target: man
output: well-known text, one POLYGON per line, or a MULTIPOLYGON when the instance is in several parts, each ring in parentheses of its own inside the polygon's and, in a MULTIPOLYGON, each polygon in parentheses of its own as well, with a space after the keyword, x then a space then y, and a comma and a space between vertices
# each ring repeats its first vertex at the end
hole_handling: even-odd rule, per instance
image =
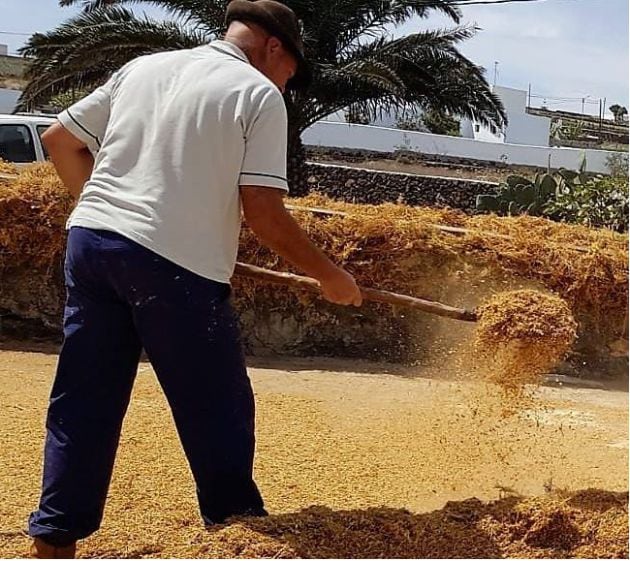
POLYGON ((146 351, 167 397, 196 485, 201 514, 206 524, 219 523, 234 515, 267 515, 252 475, 254 448, 254 401, 241 350, 237 323, 228 300, 238 245, 241 207, 247 223, 261 241, 320 282, 324 297, 333 303, 361 305, 361 294, 352 276, 336 266, 314 246, 285 209, 287 118, 281 91, 303 84, 308 74, 296 16, 287 6, 271 0, 235 0, 227 7, 225 39, 199 48, 151 55, 129 62, 103 86, 59 116, 59 121, 44 136, 43 141, 62 180, 79 201, 71 217, 65 268, 67 291, 63 343, 48 411, 42 496, 38 510, 30 516, 29 533, 34 538, 33 555, 49 558, 74 556, 76 542, 99 529, 121 428, 142 348, 146 351))

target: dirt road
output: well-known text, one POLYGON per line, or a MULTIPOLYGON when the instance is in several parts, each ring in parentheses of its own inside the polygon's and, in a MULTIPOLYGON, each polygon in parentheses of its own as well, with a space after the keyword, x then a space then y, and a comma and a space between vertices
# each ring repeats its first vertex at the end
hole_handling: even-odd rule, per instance
MULTIPOLYGON (((271 362, 251 360, 250 372, 257 399, 258 434, 256 477, 273 519, 286 525, 286 515, 299 516, 306 536, 313 513, 328 525, 341 511, 374 525, 369 509, 382 508, 400 522, 389 521, 388 532, 397 534, 407 517, 442 509, 448 501, 461 501, 474 497, 484 501, 547 494, 552 490, 571 491, 592 488, 614 492, 628 490, 628 396, 626 392, 542 387, 537 394, 534 406, 505 419, 500 416, 501 395, 482 384, 438 380, 435 373, 413 371, 387 366, 326 359, 286 360, 271 362), (326 508, 323 515, 317 509, 295 514, 316 504, 326 508)), ((81 547, 83 556, 252 556, 270 554, 265 544, 270 534, 238 526, 257 547, 235 549, 227 534, 209 539, 200 527, 194 495, 194 487, 164 399, 149 364, 141 364, 131 406, 127 417, 102 530, 81 547)), ((29 543, 23 532, 28 513, 36 505, 40 480, 45 408, 57 357, 49 346, 17 352, 18 345, 0 344, 0 464, 0 556, 20 556, 29 543)), ((495 536, 493 550, 479 549, 487 554, 533 556, 531 544, 515 551, 495 536)), ((331 553, 342 556, 375 552, 365 539, 353 550, 335 549, 331 553)), ((292 549, 279 544, 273 554, 307 554, 293 543, 292 549)), ((475 552, 475 547, 455 552, 450 544, 435 555, 475 552)), ((281 532, 295 533, 296 523, 281 532)), ((425 551, 411 548, 410 557, 425 551)), ((382 553, 395 557, 396 551, 386 550, 382 553)), ((619 548, 611 542, 611 555, 619 548)), ((541 555, 550 555, 550 550, 540 549, 541 555)))

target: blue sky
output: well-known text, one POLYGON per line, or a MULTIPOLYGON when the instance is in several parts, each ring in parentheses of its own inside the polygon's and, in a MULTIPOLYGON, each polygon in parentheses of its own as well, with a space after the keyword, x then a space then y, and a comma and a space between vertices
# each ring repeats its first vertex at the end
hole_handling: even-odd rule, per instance
MULTIPOLYGON (((599 105, 588 101, 606 97, 608 106, 615 102, 628 106, 628 69, 629 65, 628 44, 628 0, 544 0, 540 2, 469 6, 462 8, 464 23, 475 23, 483 29, 472 39, 462 44, 461 51, 476 63, 488 69, 488 79, 492 83, 494 79, 494 62, 499 61, 497 84, 525 90, 531 82, 533 93, 544 96, 570 98, 588 97, 584 109, 596 115, 599 105)), ((0 31, 26 32, 47 31, 77 12, 78 8, 59 8, 57 0, 0 0, 0 31)), ((423 21, 412 20, 395 32, 404 34, 420 28, 449 27, 451 22, 436 13, 423 21)), ((8 44, 10 52, 15 52, 27 37, 0 34, 0 43, 8 44)), ((581 111, 581 101, 559 102, 547 98, 547 105, 551 108, 581 111)), ((156 8, 142 7, 150 15, 160 15, 156 8)), ((534 105, 542 103, 542 99, 533 99, 534 105)))

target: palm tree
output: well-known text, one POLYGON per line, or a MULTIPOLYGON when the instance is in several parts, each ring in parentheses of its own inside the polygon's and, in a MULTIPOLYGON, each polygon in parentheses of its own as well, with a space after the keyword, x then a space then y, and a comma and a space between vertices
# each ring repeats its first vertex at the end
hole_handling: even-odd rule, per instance
POLYGON ((619 105, 620 104, 615 104, 611 106, 610 105, 609 109, 613 114, 614 119, 615 123, 623 123, 623 117, 628 114, 627 108, 619 105))
MULTIPOLYGON (((468 117, 487 125, 504 126, 506 118, 501 102, 490 90, 484 76, 485 70, 471 62, 458 51, 457 45, 475 34, 477 28, 468 26, 457 26, 450 29, 420 30, 400 38, 391 37, 390 30, 414 17, 425 18, 433 11, 440 12, 459 24, 462 12, 450 0, 285 0, 304 23, 308 58, 313 62, 314 81, 307 91, 287 93, 285 97, 289 116, 289 178, 293 193, 299 194, 305 184, 303 174, 304 151, 300 140, 301 132, 317 121, 346 107, 372 117, 383 111, 412 111, 436 109, 460 117, 468 117)), ((227 0, 59 0, 62 6, 82 4, 82 12, 48 33, 32 35, 21 53, 32 59, 28 76, 30 80, 20 101, 24 107, 47 102, 52 96, 66 91, 91 89, 103 83, 111 73, 133 58, 151 52, 194 47, 220 37, 227 0), (173 19, 160 21, 138 16, 122 4, 144 4, 162 7, 173 19)))

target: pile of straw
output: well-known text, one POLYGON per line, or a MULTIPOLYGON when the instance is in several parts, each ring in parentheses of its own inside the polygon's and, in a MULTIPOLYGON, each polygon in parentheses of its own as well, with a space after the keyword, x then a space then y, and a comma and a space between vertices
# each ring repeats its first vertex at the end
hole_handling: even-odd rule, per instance
MULTIPOLYGON (((18 168, 14 165, 1 159, 0 160, 0 174, 4 174, 13 175, 18 173, 18 168)), ((0 181, 2 181, 2 178, 0 178, 0 181)))
POLYGON ((235 521, 230 525, 197 533, 190 546, 177 551, 178 556, 197 557, 266 558, 495 558, 511 557, 530 558, 550 557, 573 558, 627 557, 627 494, 593 490, 564 494, 560 493, 528 499, 509 498, 487 504, 474 498, 458 502, 449 502, 443 510, 420 515, 400 510, 380 508, 349 512, 334 512, 324 507, 311 507, 298 514, 276 516, 269 519, 235 521), (583 504, 584 500, 596 505, 593 511, 583 504))
MULTIPOLYGON (((563 224, 526 216, 509 218, 490 215, 471 217, 453 209, 415 208, 392 204, 374 206, 342 203, 314 195, 301 199, 291 199, 292 204, 342 211, 345 215, 324 216, 304 211, 295 211, 296 218, 314 240, 339 264, 351 271, 361 285, 435 299, 444 297, 428 286, 441 287, 441 270, 464 270, 468 267, 482 268, 494 276, 531 282, 556 294, 566 301, 580 325, 581 334, 600 334, 606 341, 626 337, 628 294, 628 236, 605 230, 563 224), (436 224, 469 229, 460 235, 449 234, 434 228, 436 224)), ((17 180, 0 185, 0 271, 10 271, 26 264, 43 269, 61 257, 65 241, 64 223, 73 203, 49 164, 39 164, 21 171, 17 180)), ((237 280, 235 293, 243 305, 252 307, 254 299, 271 302, 276 308, 300 302, 307 319, 326 321, 319 305, 314 307, 315 296, 237 280)), ((249 229, 243 228, 239 260, 278 270, 292 270, 281 259, 261 245, 249 229)), ((474 292, 463 280, 460 293, 474 292)))
POLYGON ((502 386, 507 389, 517 389, 526 384, 535 384, 567 355, 576 338, 577 332, 577 325, 567 304, 561 298, 530 289, 500 293, 478 309, 479 318, 474 346, 480 364, 489 380, 502 386))
POLYGON ((0 184, 0 270, 18 268, 26 264, 30 267, 48 267, 54 262, 59 260, 65 245, 65 223, 73 205, 72 197, 67 193, 51 164, 36 164, 21 171, 16 179, 0 184))
POLYGON ((507 499, 486 505, 477 499, 448 503, 443 510, 418 516, 408 512, 385 508, 351 512, 335 512, 323 507, 312 507, 296 515, 277 516, 266 520, 246 520, 198 534, 191 541, 191 547, 177 553, 192 557, 270 558, 276 559, 307 558, 323 559, 330 558, 437 558, 564 557, 627 557, 627 512, 624 502, 628 495, 593 490, 567 494, 520 500, 507 499), (571 505, 585 496, 598 504, 597 513, 605 515, 605 523, 591 512, 571 505))
MULTIPOLYGON (((357 205, 335 202, 320 196, 311 196, 291 203, 345 212, 346 216, 324 216, 302 211, 295 213, 297 219, 315 241, 338 263, 348 268, 362 285, 402 292, 420 297, 433 297, 427 290, 428 272, 436 272, 435 284, 440 284, 439 271, 444 267, 464 269, 470 265, 494 271, 497 276, 531 281, 556 294, 567 302, 573 314, 585 330, 613 338, 625 336, 628 300, 628 237, 611 231, 564 224, 527 216, 510 218, 491 215, 470 217, 453 209, 414 208, 391 204, 377 205, 357 205), (432 225, 443 225, 469 229, 466 233, 455 235, 438 230, 432 225)), ((262 266, 291 270, 279 258, 260 246, 254 236, 245 229, 242 238, 240 259, 262 266)), ((463 281, 462 293, 470 289, 463 281)))

